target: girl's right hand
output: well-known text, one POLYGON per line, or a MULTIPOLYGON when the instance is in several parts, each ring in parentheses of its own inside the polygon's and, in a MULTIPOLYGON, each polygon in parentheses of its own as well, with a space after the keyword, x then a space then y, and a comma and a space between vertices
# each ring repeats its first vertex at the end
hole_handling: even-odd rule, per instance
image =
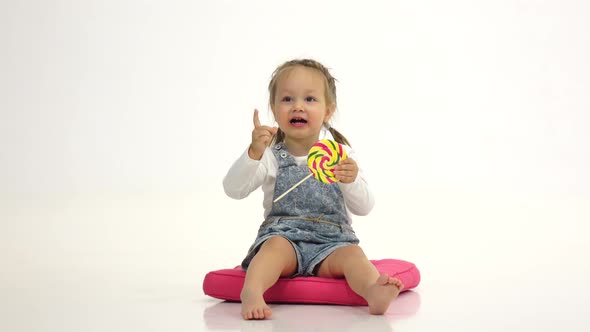
POLYGON ((253 119, 254 124, 254 128, 252 132, 252 142, 249 148, 248 153, 249 157, 254 160, 260 160, 265 150, 272 138, 278 131, 278 127, 262 126, 259 119, 258 115, 258 111, 259 110, 255 109, 253 119))

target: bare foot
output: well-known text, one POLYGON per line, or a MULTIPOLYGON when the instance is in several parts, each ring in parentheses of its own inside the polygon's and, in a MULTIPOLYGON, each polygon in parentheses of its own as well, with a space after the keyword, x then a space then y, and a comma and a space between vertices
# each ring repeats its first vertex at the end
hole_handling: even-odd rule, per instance
POLYGON ((268 318, 272 315, 272 311, 266 303, 263 298, 262 294, 253 292, 243 289, 240 296, 242 304, 241 314, 245 320, 258 319, 263 319, 268 318))
POLYGON ((375 283, 368 288, 366 299, 368 303, 370 314, 379 315, 383 315, 387 310, 392 301, 398 296, 403 286, 402 282, 399 279, 390 277, 386 274, 381 274, 375 283))

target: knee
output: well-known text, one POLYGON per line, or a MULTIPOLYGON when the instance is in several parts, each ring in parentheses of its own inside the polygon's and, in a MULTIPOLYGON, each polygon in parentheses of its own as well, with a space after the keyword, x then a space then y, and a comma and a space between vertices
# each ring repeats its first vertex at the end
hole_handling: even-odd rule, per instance
POLYGON ((291 249, 292 247, 291 243, 286 239, 284 237, 280 236, 276 235, 278 236, 273 236, 268 239, 262 244, 261 249, 277 251, 278 250, 291 249))
POLYGON ((290 241, 281 236, 273 236, 265 241, 260 248, 260 249, 256 256, 259 256, 262 252, 262 256, 273 261, 280 266, 283 266, 280 275, 283 277, 292 275, 296 272, 298 263, 295 250, 290 241))
POLYGON ((339 247, 320 264, 318 268, 317 275, 321 277, 328 277, 337 278, 345 275, 345 270, 349 267, 354 268, 358 266, 357 262, 364 262, 368 260, 364 252, 360 246, 356 245, 346 245, 348 246, 339 247))
POLYGON ((348 245, 338 249, 339 253, 343 256, 347 258, 366 258, 366 256, 364 252, 360 246, 356 245, 348 245))

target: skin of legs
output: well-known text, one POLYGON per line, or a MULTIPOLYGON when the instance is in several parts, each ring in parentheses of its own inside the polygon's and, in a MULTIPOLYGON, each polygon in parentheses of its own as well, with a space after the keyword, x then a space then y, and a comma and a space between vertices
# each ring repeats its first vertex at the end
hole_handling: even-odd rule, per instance
POLYGON ((247 270, 243 288, 242 287, 241 296, 242 308, 241 313, 244 319, 248 320, 253 319, 264 319, 271 316, 272 312, 264 300, 263 295, 265 291, 275 284, 279 277, 285 277, 293 275, 297 269, 297 261, 294 248, 288 240, 280 236, 273 236, 264 242, 257 253, 252 260, 247 270))
POLYGON ((371 314, 381 315, 385 313, 391 303, 399 294, 403 286, 400 280, 390 277, 386 274, 380 274, 373 264, 369 261, 362 249, 357 245, 350 245, 338 248, 327 257, 319 266, 317 272, 317 277, 336 278, 345 278, 351 289, 361 296, 368 302, 369 310, 371 314))

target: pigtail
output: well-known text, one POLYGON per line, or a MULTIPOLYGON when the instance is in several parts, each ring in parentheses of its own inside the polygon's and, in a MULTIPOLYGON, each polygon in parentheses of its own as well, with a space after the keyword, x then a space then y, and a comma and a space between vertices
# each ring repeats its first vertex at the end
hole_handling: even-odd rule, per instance
POLYGON ((278 128, 277 132, 271 140, 269 144, 271 147, 275 145, 284 141, 285 135, 283 131, 279 128, 278 128))
POLYGON ((347 144, 345 145, 351 146, 351 145, 344 135, 343 135, 334 128, 333 127, 329 127, 329 131, 335 140, 337 142, 343 144, 347 144))

